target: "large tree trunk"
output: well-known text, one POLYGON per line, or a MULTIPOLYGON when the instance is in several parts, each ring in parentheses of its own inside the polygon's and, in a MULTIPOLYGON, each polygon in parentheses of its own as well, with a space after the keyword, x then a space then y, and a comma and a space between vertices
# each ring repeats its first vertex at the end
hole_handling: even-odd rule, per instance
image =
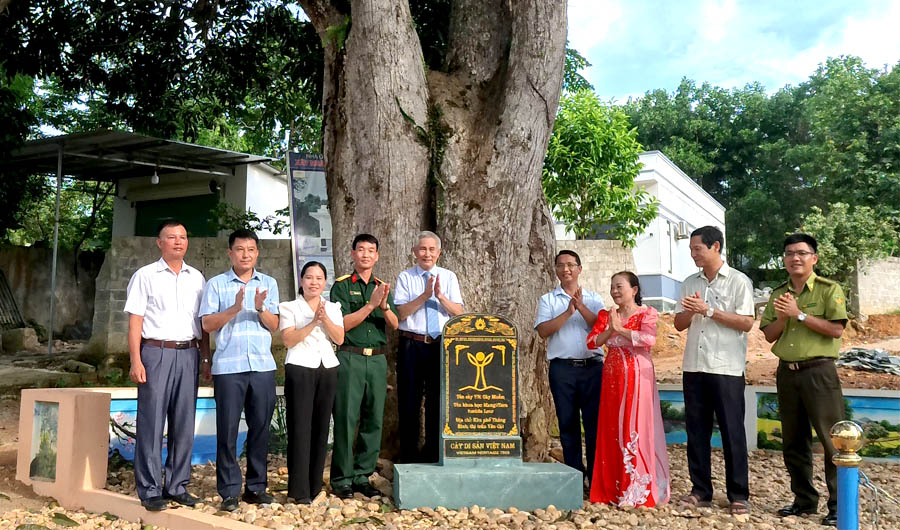
MULTIPOLYGON (((553 287, 553 228, 540 184, 540 173, 557 106, 562 81, 566 27, 565 0, 459 0, 453 5, 445 72, 427 71, 406 0, 352 0, 352 25, 342 49, 332 35, 348 16, 326 1, 305 0, 300 2, 322 38, 326 52, 324 85, 325 159, 337 270, 350 270, 349 246, 354 234, 366 230, 381 239, 379 277, 392 278, 412 263, 411 249, 419 229, 433 229, 443 238, 442 264, 458 273, 467 311, 486 311, 512 318, 519 330, 520 415, 527 459, 540 460, 546 458, 552 413, 543 343, 532 329, 538 297, 553 287)), ((392 399, 386 407, 386 420, 396 414, 392 399)))

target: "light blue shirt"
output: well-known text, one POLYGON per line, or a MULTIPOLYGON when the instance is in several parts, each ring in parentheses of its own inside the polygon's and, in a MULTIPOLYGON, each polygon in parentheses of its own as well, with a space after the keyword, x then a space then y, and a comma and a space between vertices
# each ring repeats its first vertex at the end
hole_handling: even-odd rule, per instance
MULTIPOLYGON (((573 359, 584 359, 604 354, 602 348, 591 350, 587 348, 586 342, 590 327, 579 312, 575 312, 559 330, 547 339, 547 359, 551 360, 556 358, 573 359)), ((571 297, 559 286, 554 290, 542 296, 539 301, 535 327, 542 323, 553 319, 567 310, 571 297)), ((597 313, 605 307, 600 294, 582 288, 582 298, 584 303, 593 313, 597 313)))
MULTIPOLYGON (((401 272, 397 278, 393 300, 396 306, 408 303, 422 294, 425 289, 425 270, 418 265, 401 272)), ((428 272, 437 276, 441 291, 451 302, 463 304, 457 277, 452 271, 434 265, 428 272)), ((426 323, 426 308, 424 304, 417 310, 399 323, 399 329, 422 335, 427 334, 426 323)), ((438 323, 441 329, 451 317, 437 301, 438 311, 438 323)), ((432 300, 438 301, 436 296, 432 295, 432 300)))
POLYGON ((222 312, 231 307, 240 288, 245 287, 243 309, 215 333, 216 346, 211 369, 212 375, 220 375, 254 371, 271 371, 277 368, 271 352, 272 333, 263 326, 254 305, 256 291, 261 290, 267 291, 264 307, 273 314, 278 314, 279 298, 277 283, 273 278, 254 270, 250 279, 245 285, 230 268, 226 273, 215 276, 206 284, 199 311, 200 317, 222 312))

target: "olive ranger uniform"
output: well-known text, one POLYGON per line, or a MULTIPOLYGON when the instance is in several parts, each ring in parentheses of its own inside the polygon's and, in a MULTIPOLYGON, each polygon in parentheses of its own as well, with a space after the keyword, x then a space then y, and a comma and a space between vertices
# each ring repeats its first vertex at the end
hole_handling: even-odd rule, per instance
MULTIPOLYGON (((387 374, 385 322, 384 313, 380 307, 376 307, 359 325, 345 331, 345 338, 337 353, 340 364, 338 374, 338 388, 334 406, 333 452, 330 477, 331 487, 368 485, 368 478, 375 470, 381 447, 383 417, 387 374), (354 440, 358 425, 358 438, 354 450, 354 440)), ((372 275, 368 284, 356 272, 336 279, 330 293, 331 301, 340 302, 342 311, 345 316, 361 309, 370 299, 376 286, 384 282, 372 275)), ((387 302, 392 312, 397 311, 390 293, 387 302)))
MULTIPOLYGON (((830 428, 844 417, 844 402, 834 361, 838 356, 841 340, 825 336, 810 329, 797 318, 791 318, 785 324, 783 332, 771 349, 780 358, 776 379, 783 440, 783 458, 791 479, 791 489, 795 496, 794 504, 803 509, 815 509, 818 505, 819 495, 812 482, 811 424, 824 448, 825 471, 829 497, 827 505, 830 512, 837 508, 837 473, 831 457, 836 453, 830 437, 830 428)), ((764 328, 777 319, 773 302, 786 292, 791 292, 801 312, 824 320, 846 322, 848 318, 843 290, 836 282, 817 276, 814 271, 798 294, 789 280, 774 289, 761 319, 760 328, 764 328)))

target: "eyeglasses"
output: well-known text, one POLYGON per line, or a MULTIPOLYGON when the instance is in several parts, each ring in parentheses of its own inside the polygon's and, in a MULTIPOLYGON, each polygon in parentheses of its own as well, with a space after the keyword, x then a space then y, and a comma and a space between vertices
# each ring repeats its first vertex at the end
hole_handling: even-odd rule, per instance
POLYGON ((566 269, 573 270, 577 267, 580 266, 576 263, 558 263, 554 266, 558 269, 566 269))
POLYGON ((815 252, 805 251, 784 251, 784 257, 789 259, 795 256, 799 257, 803 259, 815 254, 815 252))

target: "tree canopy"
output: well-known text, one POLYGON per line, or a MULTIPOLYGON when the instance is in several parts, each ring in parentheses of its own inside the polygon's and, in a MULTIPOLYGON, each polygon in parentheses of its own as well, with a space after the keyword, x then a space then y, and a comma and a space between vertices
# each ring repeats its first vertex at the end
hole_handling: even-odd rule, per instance
POLYGON ((746 270, 777 264, 784 235, 800 228, 804 217, 817 207, 827 214, 837 202, 852 210, 865 205, 894 228, 886 237, 896 241, 900 234, 900 68, 870 69, 858 57, 844 56, 826 60, 806 81, 796 86, 788 86, 769 94, 760 84, 750 84, 742 88, 725 89, 685 79, 673 93, 656 89, 623 105, 638 133, 638 140, 649 149, 660 149, 726 207, 727 244, 730 263, 746 270))
POLYGON ((555 217, 563 221, 578 239, 584 239, 602 230, 630 247, 656 215, 657 209, 645 190, 634 188, 634 180, 640 170, 638 159, 642 147, 636 140, 637 133, 629 124, 627 116, 619 107, 604 105, 591 90, 581 89, 562 97, 545 159, 542 179, 544 191, 555 217))

